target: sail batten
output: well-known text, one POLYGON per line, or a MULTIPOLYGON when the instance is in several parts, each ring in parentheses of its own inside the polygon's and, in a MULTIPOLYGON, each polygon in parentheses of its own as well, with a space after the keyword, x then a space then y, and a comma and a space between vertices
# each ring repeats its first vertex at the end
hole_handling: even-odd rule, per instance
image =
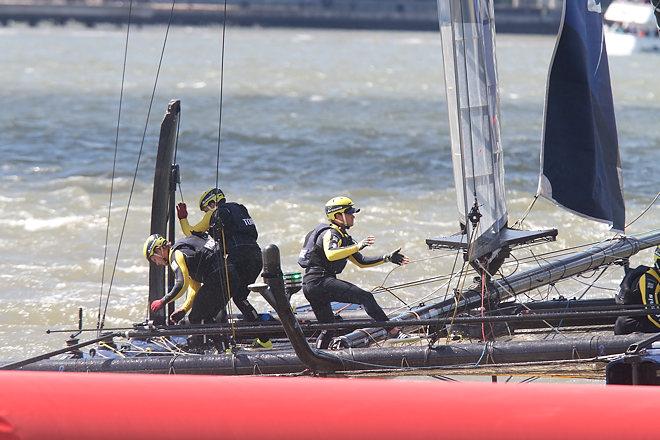
POLYGON ((540 176, 537 193, 569 211, 584 217, 609 224, 613 230, 623 232, 625 221, 625 212, 621 166, 607 55, 603 33, 601 7, 593 0, 576 0, 564 3, 563 17, 548 79, 540 176))

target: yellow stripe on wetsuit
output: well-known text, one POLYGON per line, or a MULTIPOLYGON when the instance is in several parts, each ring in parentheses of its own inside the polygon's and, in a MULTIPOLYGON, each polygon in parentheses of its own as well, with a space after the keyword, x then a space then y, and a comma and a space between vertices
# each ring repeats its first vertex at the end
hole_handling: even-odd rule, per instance
POLYGON ((179 250, 174 250, 170 255, 170 266, 176 277, 180 274, 184 284, 178 285, 176 283, 172 290, 165 297, 172 298, 167 301, 167 303, 175 301, 182 296, 182 294, 188 290, 187 297, 182 307, 187 313, 191 308, 196 295, 201 285, 200 283, 190 277, 189 270, 185 259, 185 255, 179 250))
MULTIPOLYGON (((660 305, 660 275, 656 271, 652 269, 643 274, 638 281, 643 304, 646 306, 652 306, 656 307, 660 305), (653 293, 653 298, 655 303, 649 303, 647 300, 647 294, 646 290, 647 284, 646 276, 653 276, 656 281, 655 286, 655 290, 653 293)), ((647 315, 647 317, 656 327, 660 328, 660 322, 656 319, 658 315, 647 315)))
POLYGON ((384 262, 381 258, 373 262, 367 263, 364 262, 364 257, 360 254, 358 244, 353 244, 342 247, 343 241, 348 236, 339 227, 334 224, 330 226, 334 229, 326 231, 323 237, 323 247, 326 258, 330 261, 338 261, 347 258, 354 264, 361 268, 378 266, 384 262), (333 230, 340 234, 340 238, 338 244, 339 247, 331 247, 331 242, 333 235, 333 230))

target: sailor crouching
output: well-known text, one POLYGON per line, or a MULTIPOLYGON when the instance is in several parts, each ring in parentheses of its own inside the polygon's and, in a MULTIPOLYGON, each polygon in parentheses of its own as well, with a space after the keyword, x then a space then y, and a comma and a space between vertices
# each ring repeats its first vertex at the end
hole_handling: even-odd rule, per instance
MULTIPOLYGON (((337 279, 337 274, 341 273, 349 260, 360 267, 373 267, 388 262, 400 265, 407 264, 410 260, 400 253, 400 248, 384 256, 368 257, 361 254, 361 250, 375 243, 375 238, 371 235, 357 243, 346 231, 354 225, 355 216, 360 210, 354 207, 352 200, 347 197, 335 197, 325 204, 325 213, 329 223, 321 223, 305 237, 305 243, 298 260, 299 265, 305 269, 303 277, 303 293, 309 302, 319 323, 330 323, 335 321, 331 303, 333 301, 362 305, 369 316, 377 321, 387 321, 388 317, 376 301, 372 293, 364 290, 346 281, 337 279)), ((317 348, 327 348, 334 336, 334 332, 324 331, 317 341, 317 348)), ((389 331, 391 336, 395 336, 400 332, 400 328, 394 328, 389 331)))
POLYGON ((173 322, 181 321, 189 311, 189 320, 191 324, 208 323, 213 323, 219 312, 225 309, 228 299, 221 287, 226 283, 223 268, 215 241, 207 234, 195 234, 176 241, 173 245, 159 234, 154 234, 148 237, 144 244, 143 253, 148 261, 159 266, 170 266, 175 276, 175 284, 163 298, 152 301, 150 305, 151 312, 155 313, 168 303, 177 299, 188 289, 188 295, 183 305, 169 316, 173 322))
MULTIPOLYGON (((621 283, 621 288, 616 298, 617 303, 627 305, 644 305, 650 307, 658 307, 660 304, 660 246, 657 246, 654 255, 654 267, 641 266, 630 271, 624 278, 621 283)), ((660 315, 656 314, 654 315, 638 316, 622 316, 617 319, 615 324, 614 333, 618 335, 630 334, 634 332, 651 333, 660 332, 660 315)))

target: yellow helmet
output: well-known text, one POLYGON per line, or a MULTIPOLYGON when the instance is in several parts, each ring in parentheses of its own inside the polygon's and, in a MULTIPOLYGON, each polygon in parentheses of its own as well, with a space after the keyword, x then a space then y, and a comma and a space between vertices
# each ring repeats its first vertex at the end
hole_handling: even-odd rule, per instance
POLYGON ((656 271, 660 272, 660 246, 657 246, 655 250, 654 257, 654 268, 655 266, 656 271))
POLYGON ((151 256, 153 256, 156 249, 161 246, 166 245, 167 241, 164 237, 159 234, 151 234, 146 240, 144 244, 143 250, 143 254, 147 260, 150 260, 151 256))
POLYGON ((223 192, 218 188, 211 188, 203 193, 200 198, 199 202, 199 206, 200 210, 204 211, 204 209, 208 207, 209 203, 213 202, 218 203, 222 200, 225 200, 225 196, 223 192))
POLYGON ((328 220, 333 221, 335 218, 335 214, 340 213, 352 214, 356 213, 360 211, 360 209, 354 207, 353 201, 350 198, 343 196, 331 198, 325 205, 325 213, 328 220))

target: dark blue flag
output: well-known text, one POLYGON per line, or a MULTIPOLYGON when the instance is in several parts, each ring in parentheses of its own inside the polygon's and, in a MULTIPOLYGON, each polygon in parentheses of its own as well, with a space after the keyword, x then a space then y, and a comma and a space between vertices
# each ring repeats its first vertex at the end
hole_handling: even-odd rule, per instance
POLYGON ((609 223, 615 231, 623 231, 625 222, 625 210, 623 198, 621 169, 616 126, 610 82, 608 59, 603 34, 602 16, 600 0, 565 0, 563 16, 548 81, 539 194, 578 214, 595 220, 609 223))

